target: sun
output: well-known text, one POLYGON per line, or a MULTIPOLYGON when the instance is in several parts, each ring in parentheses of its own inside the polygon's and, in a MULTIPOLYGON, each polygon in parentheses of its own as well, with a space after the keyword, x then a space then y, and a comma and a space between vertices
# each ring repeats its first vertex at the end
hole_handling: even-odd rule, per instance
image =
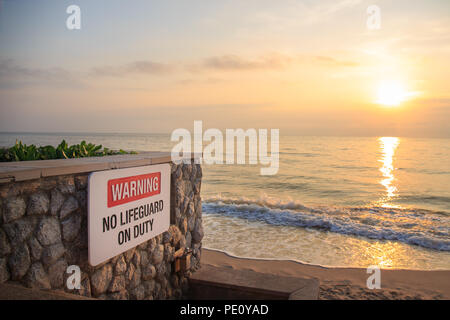
POLYGON ((408 98, 409 94, 402 83, 398 81, 383 81, 378 85, 377 98, 376 103, 386 106, 393 107, 399 106, 403 102, 408 98))

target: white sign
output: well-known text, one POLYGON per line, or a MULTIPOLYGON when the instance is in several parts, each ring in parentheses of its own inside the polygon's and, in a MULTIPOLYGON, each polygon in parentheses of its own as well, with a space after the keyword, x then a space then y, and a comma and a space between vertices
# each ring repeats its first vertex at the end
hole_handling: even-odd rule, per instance
POLYGON ((170 223, 170 164, 160 164, 131 168, 94 172, 89 175, 88 196, 88 234, 89 262, 93 267, 150 239, 168 230, 170 223))

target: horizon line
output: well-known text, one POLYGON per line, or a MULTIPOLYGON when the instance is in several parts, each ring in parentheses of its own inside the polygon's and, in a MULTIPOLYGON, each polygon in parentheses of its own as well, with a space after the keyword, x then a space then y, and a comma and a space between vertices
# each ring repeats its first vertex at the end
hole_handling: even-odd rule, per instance
MULTIPOLYGON (((172 132, 113 132, 109 131, 99 132, 89 132, 91 131, 80 132, 66 131, 68 132, 60 131, 0 131, 0 134, 11 134, 40 135, 38 134, 45 135, 102 135, 100 134, 109 135, 118 135, 122 134, 127 135, 170 135, 172 132)), ((364 135, 342 134, 337 134, 333 135, 327 134, 296 134, 288 133, 283 136, 298 137, 337 137, 370 138, 388 137, 405 138, 428 139, 450 139, 450 136, 430 136, 426 137, 422 136, 392 135, 364 135)))

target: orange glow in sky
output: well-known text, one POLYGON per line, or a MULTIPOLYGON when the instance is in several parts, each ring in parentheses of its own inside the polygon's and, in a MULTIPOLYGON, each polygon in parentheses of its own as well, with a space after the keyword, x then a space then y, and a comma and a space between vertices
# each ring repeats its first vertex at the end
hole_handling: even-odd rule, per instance
POLYGON ((368 29, 366 25, 368 3, 364 1, 332 0, 310 1, 211 1, 207 5, 195 2, 178 1, 174 4, 137 0, 131 6, 125 0, 113 4, 104 0, 82 2, 81 8, 81 30, 65 29, 65 6, 29 1, 5 1, 0 12, 0 127, 2 131, 61 132, 150 132, 167 133, 176 128, 191 127, 194 120, 203 120, 208 127, 223 128, 251 128, 262 127, 279 128, 283 134, 309 135, 403 136, 450 137, 450 92, 449 88, 450 52, 447 39, 450 32, 449 1, 435 2, 419 0, 412 7, 405 1, 380 1, 381 24, 379 29, 368 29))

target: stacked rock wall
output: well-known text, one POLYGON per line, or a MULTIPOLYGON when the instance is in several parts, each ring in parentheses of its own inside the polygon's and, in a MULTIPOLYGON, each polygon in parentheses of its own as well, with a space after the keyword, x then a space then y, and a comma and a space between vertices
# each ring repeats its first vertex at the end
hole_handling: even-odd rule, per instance
POLYGON ((158 299, 181 298, 186 291, 190 274, 199 267, 201 254, 201 242, 203 235, 200 192, 202 173, 201 166, 193 163, 176 165, 171 163, 171 224, 168 231, 95 267, 90 266, 88 262, 87 195, 88 173, 57 176, 19 182, 0 183, 0 283, 11 281, 20 283, 28 287, 57 290, 103 299, 158 299), (190 269, 176 272, 173 265, 175 251, 184 248, 192 253, 190 269), (71 275, 66 268, 72 265, 80 266, 81 274, 81 289, 69 290, 66 285, 67 278, 71 275))

